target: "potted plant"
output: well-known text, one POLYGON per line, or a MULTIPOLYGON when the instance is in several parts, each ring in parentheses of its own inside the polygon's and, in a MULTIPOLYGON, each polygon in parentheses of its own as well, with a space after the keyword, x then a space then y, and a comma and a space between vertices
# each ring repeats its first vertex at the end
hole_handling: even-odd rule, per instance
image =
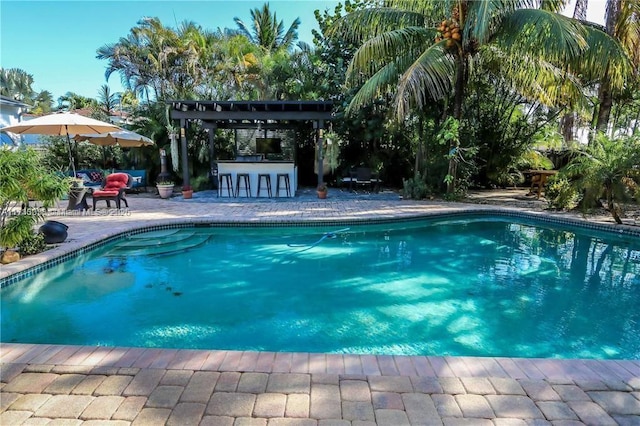
POLYGON ((316 190, 317 190, 317 192, 318 198, 322 199, 326 199, 328 190, 327 187, 326 183, 322 182, 324 183, 319 184, 316 190))
POLYGON ((158 190, 158 192, 161 198, 165 199, 171 197, 173 190, 174 186, 174 182, 170 181, 158 181, 156 185, 158 190))
POLYGON ((182 191, 183 199, 191 199, 193 194, 193 190, 191 186, 189 185, 185 185, 182 187, 182 191))

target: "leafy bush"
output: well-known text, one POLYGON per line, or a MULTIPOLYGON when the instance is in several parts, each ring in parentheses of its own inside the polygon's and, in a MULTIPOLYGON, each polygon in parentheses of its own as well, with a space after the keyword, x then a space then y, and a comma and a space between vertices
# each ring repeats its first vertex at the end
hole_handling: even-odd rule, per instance
POLYGON ((19 246, 21 242, 32 234, 32 228, 42 216, 38 209, 25 209, 31 199, 41 201, 43 209, 53 207, 55 202, 69 190, 69 180, 57 174, 49 172, 42 164, 41 156, 32 149, 13 151, 0 149, 0 247, 10 247, 19 246))
POLYGON ((212 189, 212 187, 210 179, 208 176, 197 176, 192 179, 191 180, 191 185, 194 191, 200 191, 212 189))
POLYGON ((549 207, 554 209, 569 210, 576 208, 580 200, 580 194, 574 185, 569 180, 567 177, 558 175, 559 176, 552 176, 549 180, 545 192, 545 196, 549 202, 549 207))
POLYGON ((31 255, 39 253, 46 249, 46 244, 44 235, 39 232, 37 233, 33 233, 27 237, 22 240, 19 247, 21 255, 31 255))
POLYGON ((403 179, 403 194, 404 198, 411 199, 423 199, 427 197, 431 192, 426 184, 423 179, 418 177, 419 178, 403 179))

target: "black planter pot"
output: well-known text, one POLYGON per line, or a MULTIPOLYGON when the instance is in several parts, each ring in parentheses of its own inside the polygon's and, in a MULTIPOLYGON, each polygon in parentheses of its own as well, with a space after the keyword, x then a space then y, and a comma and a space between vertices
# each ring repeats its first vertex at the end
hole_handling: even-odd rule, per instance
POLYGON ((61 243, 67 238, 67 234, 68 226, 62 223, 53 220, 49 220, 44 223, 38 230, 44 235, 46 244, 52 244, 61 243))

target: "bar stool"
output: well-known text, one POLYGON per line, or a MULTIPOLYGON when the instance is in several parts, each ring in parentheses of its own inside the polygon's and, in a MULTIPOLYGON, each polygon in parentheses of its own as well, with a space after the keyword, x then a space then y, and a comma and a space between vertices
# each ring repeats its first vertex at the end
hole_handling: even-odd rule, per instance
POLYGON ((261 183, 263 179, 265 180, 266 188, 268 193, 268 197, 271 198, 272 196, 272 190, 271 183, 270 174, 258 174, 258 187, 256 197, 260 197, 261 189, 261 183))
POLYGON ((246 173, 239 173, 237 174, 236 183, 236 196, 239 197, 240 185, 242 179, 246 196, 251 197, 250 179, 250 175, 246 173))
POLYGON ((219 181, 218 196, 222 198, 223 183, 225 187, 226 185, 227 195, 228 198, 236 196, 233 189, 232 173, 220 173, 219 176, 219 181))
POLYGON ((291 197, 290 179, 288 173, 279 173, 281 174, 277 174, 277 182, 276 193, 276 197, 280 197, 279 196, 281 185, 281 179, 284 179, 284 185, 288 197, 291 197))

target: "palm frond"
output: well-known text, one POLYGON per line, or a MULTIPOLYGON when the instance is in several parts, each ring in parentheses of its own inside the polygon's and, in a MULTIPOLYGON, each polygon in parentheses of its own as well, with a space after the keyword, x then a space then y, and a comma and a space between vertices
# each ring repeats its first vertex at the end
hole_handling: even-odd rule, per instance
POLYGON ((586 82, 595 82, 599 81, 607 74, 612 88, 619 90, 623 88, 626 82, 631 75, 633 70, 633 66, 628 57, 623 46, 619 42, 602 31, 594 27, 585 27, 586 35, 586 39, 588 46, 580 55, 568 61, 568 65, 574 73, 579 73, 586 82))
POLYGON ((412 107, 422 108, 431 99, 439 99, 446 95, 450 90, 454 73, 454 66, 452 57, 446 54, 443 48, 443 41, 426 49, 417 59, 413 52, 398 56, 395 61, 390 62, 383 66, 372 76, 367 80, 356 94, 346 110, 347 115, 370 103, 385 93, 394 95, 394 107, 398 121, 402 121, 412 107))
POLYGON ((455 73, 455 67, 453 57, 445 52, 444 47, 446 42, 442 41, 427 49, 402 75, 397 88, 396 103, 397 117, 399 121, 403 120, 408 114, 412 106, 422 109, 430 100, 441 99, 449 93, 452 86, 455 73))
POLYGON ((481 60, 483 64, 482 69, 489 69, 504 80, 511 87, 530 101, 537 101, 548 106, 585 106, 587 102, 581 82, 575 74, 569 73, 565 70, 539 56, 527 54, 512 55, 496 46, 487 45, 482 50, 481 60))
POLYGON ((327 31, 328 36, 342 36, 348 41, 354 43, 359 44, 366 40, 392 30, 408 27, 425 27, 425 21, 424 15, 417 13, 388 8, 373 8, 355 11, 338 19, 327 31))
POLYGON ((621 5, 620 14, 616 23, 615 36, 620 42, 620 44, 624 47, 632 62, 636 67, 640 67, 640 0, 623 0, 621 5))
POLYGON ((490 38, 493 33, 503 14, 507 12, 504 2, 500 0, 487 0, 470 3, 467 16, 465 21, 463 30, 466 39, 472 38, 477 40, 482 44, 486 43, 490 38))
POLYGON ((355 84, 359 84, 364 80, 370 77, 374 74, 383 66, 387 63, 393 61, 400 55, 413 54, 414 58, 421 54, 427 45, 431 44, 436 33, 432 30, 418 27, 408 27, 387 32, 372 38, 365 42, 356 52, 347 70, 347 81, 355 84))
POLYGON ((587 48, 586 33, 585 27, 575 20, 561 15, 543 10, 529 9, 518 9, 504 16, 499 29, 496 34, 496 40, 502 47, 515 53, 528 52, 534 52, 541 55, 550 60, 560 63, 576 58, 587 48))

